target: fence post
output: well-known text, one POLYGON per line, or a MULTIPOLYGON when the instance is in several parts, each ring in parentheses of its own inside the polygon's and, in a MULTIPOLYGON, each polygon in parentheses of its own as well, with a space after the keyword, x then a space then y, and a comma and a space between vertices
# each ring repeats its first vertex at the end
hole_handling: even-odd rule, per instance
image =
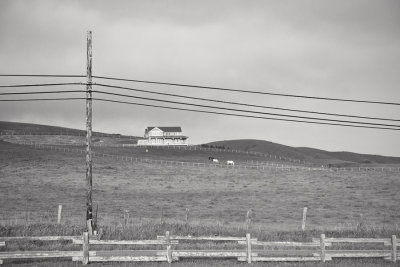
POLYGON ((321 234, 320 239, 320 245, 321 253, 320 251, 321 262, 325 262, 326 259, 325 258, 326 251, 325 250, 325 234, 321 234))
POLYGON ((88 232, 84 232, 83 235, 83 241, 82 245, 83 251, 83 256, 82 263, 83 265, 87 265, 89 262, 89 236, 88 232))
POLYGON ((246 236, 247 252, 247 262, 250 263, 252 262, 251 251, 251 237, 250 233, 247 233, 246 236))
POLYGON ((126 227, 129 222, 129 210, 124 210, 124 227, 126 227))
POLYGON ((163 224, 163 222, 164 210, 165 209, 161 208, 160 220, 160 224, 163 224))
POLYGON ((93 233, 92 223, 92 219, 90 219, 86 221, 87 223, 87 229, 89 233, 89 235, 92 235, 93 233))
POLYGON ((171 263, 172 261, 172 252, 170 239, 170 235, 169 231, 166 231, 166 235, 164 236, 166 236, 167 248, 167 259, 168 263, 171 263))
POLYGON ((60 224, 61 222, 62 209, 62 205, 58 205, 58 210, 57 223, 60 224))
POLYGON ((189 215, 190 209, 188 208, 186 208, 185 213, 185 220, 187 224, 189 221, 189 215))
POLYGON ((392 235, 391 241, 392 243, 392 247, 391 258, 393 262, 396 262, 397 258, 397 240, 396 235, 392 235))
POLYGON ((303 210, 302 225, 302 231, 306 230, 305 229, 306 223, 307 207, 304 207, 303 210))
POLYGON ((253 210, 249 209, 246 214, 246 230, 247 230, 249 229, 251 224, 251 219, 252 211, 253 210))

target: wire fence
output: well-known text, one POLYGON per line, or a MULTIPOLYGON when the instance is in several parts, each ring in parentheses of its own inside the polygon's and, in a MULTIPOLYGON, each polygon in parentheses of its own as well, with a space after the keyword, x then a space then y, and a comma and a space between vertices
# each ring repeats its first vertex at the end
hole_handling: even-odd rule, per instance
MULTIPOLYGON (((272 171, 322 171, 345 172, 400 172, 400 167, 347 167, 339 168, 335 167, 327 168, 323 166, 317 167, 298 166, 294 165, 273 163, 272 162, 254 161, 236 162, 232 165, 228 164, 208 162, 207 163, 201 162, 185 161, 158 159, 153 159, 142 157, 134 157, 96 152, 92 150, 92 156, 100 158, 109 158, 129 162, 156 164, 168 166, 180 166, 206 168, 204 167, 213 168, 222 168, 236 170, 249 170, 272 171)), ((62 147, 54 145, 40 144, 23 140, 19 140, 17 144, 26 145, 38 149, 52 150, 64 152, 85 154, 87 150, 70 147, 62 147)), ((170 149, 194 150, 211 151, 212 148, 203 148, 196 146, 183 146, 177 147, 169 146, 170 149)), ((161 149, 166 147, 160 147, 154 146, 153 148, 161 149)), ((144 148, 149 146, 143 146, 144 148)))
MULTIPOLYGON (((246 151, 235 149, 215 147, 211 145, 187 145, 183 146, 171 145, 159 145, 155 146, 149 145, 142 145, 122 143, 123 144, 104 143, 94 142, 91 144, 95 147, 133 147, 140 148, 163 149, 185 150, 194 151, 204 151, 215 152, 232 153, 248 155, 267 158, 272 160, 276 160, 312 167, 317 167, 321 165, 321 164, 310 163, 303 160, 295 159, 288 157, 265 153, 253 151, 246 151)), ((87 132, 41 132, 22 132, 4 131, 0 131, 0 136, 69 136, 74 136, 85 137, 87 132)), ((93 137, 109 137, 116 138, 122 140, 128 140, 126 139, 135 140, 139 138, 132 136, 120 136, 111 134, 95 133, 94 132, 93 137)), ((77 146, 81 146, 86 144, 86 141, 82 139, 80 142, 76 143, 69 142, 68 145, 77 146)), ((68 143, 62 142, 58 143, 66 145, 68 143)))

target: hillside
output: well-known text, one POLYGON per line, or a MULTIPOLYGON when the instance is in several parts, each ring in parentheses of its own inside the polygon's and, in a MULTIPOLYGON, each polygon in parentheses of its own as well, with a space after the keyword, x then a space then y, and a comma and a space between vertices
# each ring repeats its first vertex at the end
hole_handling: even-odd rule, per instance
MULTIPOLYGON (((376 155, 361 154, 349 152, 331 152, 313 148, 303 147, 292 147, 263 140, 245 139, 239 140, 229 140, 212 142, 207 144, 209 146, 222 147, 244 151, 258 152, 278 157, 277 158, 281 157, 304 161, 309 163, 320 164, 329 164, 341 167, 345 166, 364 165, 370 166, 380 164, 400 164, 400 157, 391 157, 376 155)), ((85 139, 86 131, 82 130, 62 127, 36 124, 11 122, 0 121, 0 133, 3 134, 31 134, 38 135, 43 134, 54 135, 54 137, 46 137, 46 141, 41 137, 30 137, 33 142, 40 143, 57 143, 74 144, 78 143, 85 144, 85 139), (61 137, 61 135, 79 136, 70 140, 66 137, 61 137)), ((131 144, 135 143, 138 137, 132 136, 126 136, 118 134, 114 134, 94 132, 92 136, 104 138, 94 138, 93 143, 114 144, 131 144)))
POLYGON ((377 155, 361 154, 349 152, 332 152, 306 147, 292 147, 271 142, 262 140, 244 139, 239 140, 227 140, 208 143, 209 146, 221 146, 232 149, 257 152, 285 157, 295 159, 297 159, 308 162, 324 164, 330 164, 336 166, 344 166, 358 164, 366 164, 370 165, 375 164, 400 164, 400 157, 390 157, 377 155))
MULTIPOLYGON (((27 123, 14 122, 0 121, 0 132, 9 134, 13 133, 14 134, 44 134, 44 133, 48 134, 61 135, 61 134, 66 135, 75 135, 86 136, 86 130, 82 130, 70 128, 55 126, 37 124, 27 123)), ((138 137, 131 136, 127 136, 119 134, 114 134, 97 132, 93 131, 93 136, 98 136, 121 137, 128 137, 136 139, 138 137)))

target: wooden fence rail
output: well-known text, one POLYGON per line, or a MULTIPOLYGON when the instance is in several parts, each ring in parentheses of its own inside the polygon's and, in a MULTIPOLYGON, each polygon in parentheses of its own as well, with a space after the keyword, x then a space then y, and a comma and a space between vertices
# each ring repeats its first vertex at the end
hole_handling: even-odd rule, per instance
POLYGON ((167 231, 164 236, 157 236, 157 240, 99 240, 94 237, 89 237, 87 231, 81 236, 62 236, 12 237, 0 237, 2 242, 21 240, 37 240, 48 241, 71 240, 75 244, 82 245, 82 251, 30 251, 0 252, 0 264, 3 260, 12 259, 58 258, 70 257, 74 261, 82 261, 83 265, 92 262, 121 261, 164 261, 169 263, 185 258, 232 258, 249 263, 256 262, 273 262, 328 261, 334 258, 379 258, 396 262, 399 257, 397 253, 398 242, 395 235, 390 238, 337 238, 327 237, 323 234, 318 238, 313 238, 311 242, 277 241, 259 241, 248 234, 244 237, 214 236, 173 236, 167 231), (179 241, 197 241, 236 242, 244 247, 243 249, 219 250, 186 250, 172 249, 172 246, 177 246, 179 241), (166 246, 166 250, 90 250, 90 245, 159 245, 166 246), (337 243, 380 244, 393 247, 391 250, 339 250, 325 249, 337 243), (262 245, 263 249, 255 248, 262 245), (286 249, 290 246, 294 249, 286 249), (271 247, 275 249, 266 249, 271 247))

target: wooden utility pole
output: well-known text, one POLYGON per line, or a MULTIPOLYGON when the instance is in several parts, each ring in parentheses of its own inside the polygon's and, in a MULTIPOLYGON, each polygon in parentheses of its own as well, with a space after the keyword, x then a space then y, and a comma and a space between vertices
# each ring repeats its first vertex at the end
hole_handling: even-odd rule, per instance
POLYGON ((93 230, 92 227, 92 220, 93 216, 92 211, 92 32, 88 30, 87 35, 87 74, 86 97, 86 152, 86 207, 87 211, 86 216, 87 226, 89 234, 91 235, 93 230))

